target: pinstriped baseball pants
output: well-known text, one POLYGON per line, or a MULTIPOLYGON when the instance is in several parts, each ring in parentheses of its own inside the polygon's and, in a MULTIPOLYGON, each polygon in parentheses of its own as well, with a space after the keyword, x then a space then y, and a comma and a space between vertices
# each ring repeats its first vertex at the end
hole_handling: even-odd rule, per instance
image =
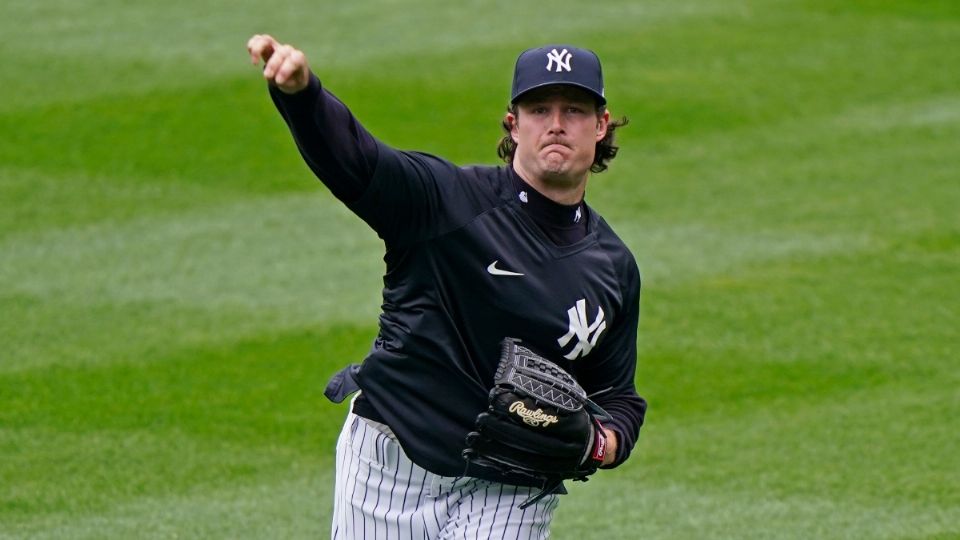
POLYGON ((374 540, 508 539, 515 540, 543 539, 549 537, 549 526, 559 499, 558 495, 549 495, 523 511, 516 506, 536 490, 467 477, 455 478, 435 475, 414 464, 402 450, 388 427, 349 413, 338 441, 334 510, 331 537, 335 540, 369 539, 374 540))

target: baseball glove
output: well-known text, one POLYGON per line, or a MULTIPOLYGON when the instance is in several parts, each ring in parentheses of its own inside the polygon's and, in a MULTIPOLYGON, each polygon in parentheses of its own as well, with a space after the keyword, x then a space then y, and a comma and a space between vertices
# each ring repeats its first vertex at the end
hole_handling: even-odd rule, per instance
POLYGON ((608 417, 601 408, 588 399, 585 391, 576 380, 559 366, 539 355, 513 338, 506 338, 502 343, 501 358, 489 396, 488 409, 477 416, 475 431, 468 434, 463 455, 467 462, 496 469, 508 475, 529 477, 541 485, 542 491, 522 503, 520 507, 525 508, 553 491, 565 480, 585 480, 602 464, 605 453, 605 436, 599 419, 608 417))

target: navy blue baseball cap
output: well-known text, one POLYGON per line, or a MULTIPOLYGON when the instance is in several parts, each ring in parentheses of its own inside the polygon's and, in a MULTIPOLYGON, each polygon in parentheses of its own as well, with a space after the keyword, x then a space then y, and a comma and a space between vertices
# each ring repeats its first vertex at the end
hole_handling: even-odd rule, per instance
POLYGON ((549 45, 541 47, 529 49, 520 54, 516 62, 511 94, 511 103, 515 103, 526 92, 548 85, 571 85, 585 89, 595 97, 600 105, 605 105, 602 70, 598 56, 592 51, 567 45, 549 45))

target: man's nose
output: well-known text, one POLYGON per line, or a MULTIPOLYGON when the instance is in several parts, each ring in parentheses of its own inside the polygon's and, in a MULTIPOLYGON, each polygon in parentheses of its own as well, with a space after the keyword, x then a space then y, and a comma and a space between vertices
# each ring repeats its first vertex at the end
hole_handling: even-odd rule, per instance
POLYGON ((562 109, 558 109, 551 112, 549 119, 549 129, 551 133, 562 133, 564 130, 564 120, 563 113, 562 109))

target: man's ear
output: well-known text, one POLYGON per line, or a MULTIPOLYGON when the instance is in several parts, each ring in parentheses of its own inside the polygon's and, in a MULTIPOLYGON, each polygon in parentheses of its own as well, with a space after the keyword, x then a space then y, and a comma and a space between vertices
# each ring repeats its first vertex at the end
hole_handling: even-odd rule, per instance
POLYGON ((609 111, 604 110, 603 114, 598 117, 596 142, 601 141, 606 135, 610 117, 609 111))
POLYGON ((515 144, 519 142, 519 136, 517 122, 517 117, 514 113, 506 112, 504 119, 504 123, 510 127, 510 135, 512 139, 515 144))

